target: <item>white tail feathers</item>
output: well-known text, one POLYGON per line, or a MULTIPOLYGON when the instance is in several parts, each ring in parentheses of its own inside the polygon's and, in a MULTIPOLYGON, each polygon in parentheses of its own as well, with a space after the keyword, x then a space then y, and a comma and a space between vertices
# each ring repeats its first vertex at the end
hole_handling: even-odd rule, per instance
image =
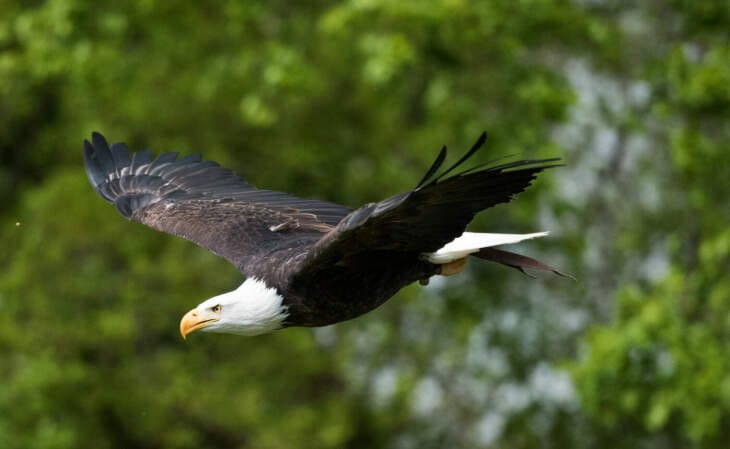
POLYGON ((444 264, 467 256, 484 248, 507 244, 513 244, 525 240, 546 236, 549 232, 542 232, 526 234, 509 234, 464 232, 461 236, 455 239, 435 252, 431 253, 427 253, 423 255, 425 259, 434 264, 444 264))

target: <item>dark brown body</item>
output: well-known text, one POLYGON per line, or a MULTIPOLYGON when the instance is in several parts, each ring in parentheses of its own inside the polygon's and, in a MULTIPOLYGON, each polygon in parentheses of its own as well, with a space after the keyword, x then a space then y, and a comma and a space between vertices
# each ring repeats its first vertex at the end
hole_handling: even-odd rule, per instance
POLYGON ((283 296, 289 314, 285 326, 324 326, 355 318, 380 306, 404 287, 416 281, 428 278, 438 273, 440 266, 422 260, 417 253, 406 253, 394 251, 369 251, 352 258, 344 257, 322 269, 307 269, 308 260, 312 257, 311 246, 302 241, 300 247, 280 250, 251 260, 254 266, 242 267, 242 271, 267 273, 265 282, 283 296))
POLYGON ((323 326, 355 318, 380 306, 404 287, 416 281, 428 278, 438 272, 439 266, 419 259, 418 255, 384 251, 371 254, 372 260, 358 260, 355 265, 344 263, 312 276, 303 277, 295 276, 289 284, 284 297, 285 304, 289 307, 289 316, 285 324, 291 326, 323 326))

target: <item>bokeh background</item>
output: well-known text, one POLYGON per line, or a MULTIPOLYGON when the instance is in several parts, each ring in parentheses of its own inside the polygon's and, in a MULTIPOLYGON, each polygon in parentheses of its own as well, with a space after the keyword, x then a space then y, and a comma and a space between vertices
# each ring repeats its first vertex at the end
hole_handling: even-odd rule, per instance
POLYGON ((726 0, 571 1, 545 0, 153 1, 2 0, 0 8, 0 448, 504 448, 721 448, 730 440, 730 6, 726 0), (476 163, 502 157, 563 157, 567 167, 549 171, 514 202, 479 215, 470 230, 500 232, 550 231, 552 236, 514 248, 575 274, 577 283, 545 274, 534 281, 506 267, 473 262, 465 275, 407 288, 378 310, 359 319, 322 329, 292 329, 254 339, 201 333, 181 341, 177 328, 181 314, 204 299, 235 287, 242 279, 233 267, 196 246, 124 220, 90 188, 83 169, 80 144, 95 129, 136 149, 203 153, 260 186, 357 206, 414 187, 443 143, 463 152, 485 128, 491 135, 476 163))

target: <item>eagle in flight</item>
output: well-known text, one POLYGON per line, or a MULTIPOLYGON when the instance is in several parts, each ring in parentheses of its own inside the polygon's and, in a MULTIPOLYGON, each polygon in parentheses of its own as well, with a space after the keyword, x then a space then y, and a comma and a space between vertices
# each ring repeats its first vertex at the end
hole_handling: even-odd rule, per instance
POLYGON ((453 275, 464 269, 467 258, 471 256, 507 265, 525 272, 525 268, 545 269, 562 276, 568 276, 540 261, 492 247, 543 236, 548 233, 506 234, 464 232, 467 225, 479 211, 510 200, 529 186, 539 172, 558 165, 559 159, 524 160, 459 169, 483 144, 487 137, 484 132, 471 149, 453 164, 439 173, 447 154, 444 146, 433 164, 414 189, 353 210, 330 202, 296 197, 286 193, 256 188, 224 167, 195 155, 178 158, 178 153, 164 153, 155 158, 150 151, 129 152, 125 143, 110 144, 96 131, 83 145, 86 172, 94 189, 126 218, 191 241, 230 261, 247 277, 237 289, 205 300, 181 318, 180 331, 183 337, 196 330, 255 336, 288 326, 323 326, 352 319, 379 307, 403 287, 418 280, 425 285, 432 275, 453 275))

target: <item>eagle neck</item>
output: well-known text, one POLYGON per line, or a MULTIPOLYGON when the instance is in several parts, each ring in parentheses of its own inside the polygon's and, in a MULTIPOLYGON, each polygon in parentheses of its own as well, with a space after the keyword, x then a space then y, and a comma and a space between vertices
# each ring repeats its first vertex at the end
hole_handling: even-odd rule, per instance
POLYGON ((224 305, 224 311, 230 314, 225 321, 221 320, 219 328, 213 331, 233 333, 244 335, 255 335, 262 334, 282 328, 288 315, 287 307, 283 301, 283 297, 276 288, 271 287, 264 281, 250 276, 236 290, 223 294, 227 298, 219 298, 219 302, 228 306, 224 305))

